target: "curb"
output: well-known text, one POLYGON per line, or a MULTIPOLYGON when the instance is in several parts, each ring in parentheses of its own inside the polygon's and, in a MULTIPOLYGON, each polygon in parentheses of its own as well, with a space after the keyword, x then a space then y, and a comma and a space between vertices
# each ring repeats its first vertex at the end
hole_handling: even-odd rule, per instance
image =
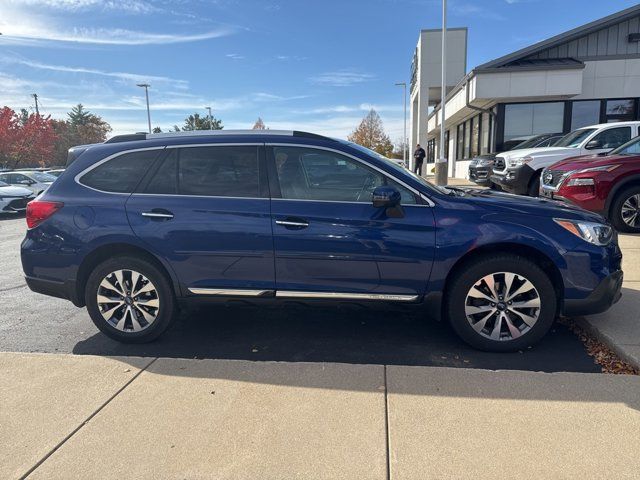
POLYGON ((577 325, 584 329, 588 333, 594 336, 598 340, 604 344, 610 349, 619 357, 624 361, 637 369, 640 369, 640 358, 626 349, 626 345, 621 345, 616 343, 614 338, 603 332, 596 326, 583 317, 573 319, 577 325))

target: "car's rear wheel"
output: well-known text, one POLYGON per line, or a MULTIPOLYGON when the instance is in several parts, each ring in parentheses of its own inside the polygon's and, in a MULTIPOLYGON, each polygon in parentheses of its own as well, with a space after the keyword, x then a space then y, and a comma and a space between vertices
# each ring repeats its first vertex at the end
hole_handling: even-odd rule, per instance
POLYGON ((142 343, 154 340, 167 328, 173 317, 175 308, 175 300, 169 281, 164 273, 151 263, 137 258, 123 256, 108 260, 98 265, 89 276, 85 291, 85 300, 89 314, 97 328, 113 339, 127 343, 142 343))
POLYGON ((610 219, 617 230, 630 233, 640 233, 640 186, 632 186, 619 193, 612 204, 610 215, 610 219))
POLYGON ((536 343, 547 333, 555 318, 557 311, 557 298, 552 282, 546 273, 536 264, 522 257, 514 255, 484 256, 474 260, 454 274, 447 296, 446 304, 448 317, 453 328, 464 341, 476 348, 489 351, 513 351, 525 348, 536 343))

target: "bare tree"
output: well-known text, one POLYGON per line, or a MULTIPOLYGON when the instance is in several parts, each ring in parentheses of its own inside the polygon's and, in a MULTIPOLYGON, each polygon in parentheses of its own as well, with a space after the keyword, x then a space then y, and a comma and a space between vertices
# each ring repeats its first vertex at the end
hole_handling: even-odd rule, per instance
POLYGON ((264 123, 260 116, 258 118, 253 127, 252 128, 252 129, 257 130, 266 130, 267 128, 264 123))

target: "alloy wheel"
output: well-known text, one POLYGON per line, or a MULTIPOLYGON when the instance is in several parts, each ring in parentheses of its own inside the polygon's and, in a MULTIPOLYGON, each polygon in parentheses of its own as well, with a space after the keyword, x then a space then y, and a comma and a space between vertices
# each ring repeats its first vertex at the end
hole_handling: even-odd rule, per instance
POLYGON ((640 193, 633 195, 626 199, 621 208, 621 215, 622 219, 629 227, 636 228, 640 227, 640 193))
POLYGON ((465 302, 465 314, 468 322, 476 332, 486 338, 496 341, 507 341, 516 339, 527 333, 537 322, 540 314, 541 304, 540 296, 536 288, 528 279, 521 275, 509 272, 496 272, 483 277, 473 285, 467 294, 465 302))
POLYGON ((97 302, 100 313, 105 321, 118 330, 125 332, 138 332, 146 329, 155 321, 159 313, 160 301, 156 287, 148 278, 136 271, 123 269, 112 272, 105 276, 99 285, 97 295, 97 302))

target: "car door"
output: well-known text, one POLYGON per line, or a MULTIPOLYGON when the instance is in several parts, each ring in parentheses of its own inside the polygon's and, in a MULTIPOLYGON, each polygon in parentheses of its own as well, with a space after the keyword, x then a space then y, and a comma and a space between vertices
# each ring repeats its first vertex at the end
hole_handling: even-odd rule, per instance
POLYGON ((614 149, 630 140, 632 136, 632 131, 630 126, 619 126, 621 127, 608 128, 596 134, 588 140, 582 150, 582 154, 594 154, 607 152, 614 149))
POLYGON ((354 157, 326 148, 289 145, 272 145, 267 148, 270 170, 277 296, 294 297, 369 298, 373 299, 412 300, 425 292, 433 260, 435 238, 433 210, 414 192, 395 181, 383 172, 354 157), (382 185, 392 185, 401 191, 404 215, 400 218, 390 218, 383 209, 372 207, 372 193, 374 188, 382 185))
POLYGON ((257 144, 217 145, 168 148, 166 153, 136 192, 128 200, 126 206, 128 217, 135 234, 170 262, 182 284, 193 294, 216 295, 272 295, 275 287, 270 207, 264 156, 264 148, 257 144))

